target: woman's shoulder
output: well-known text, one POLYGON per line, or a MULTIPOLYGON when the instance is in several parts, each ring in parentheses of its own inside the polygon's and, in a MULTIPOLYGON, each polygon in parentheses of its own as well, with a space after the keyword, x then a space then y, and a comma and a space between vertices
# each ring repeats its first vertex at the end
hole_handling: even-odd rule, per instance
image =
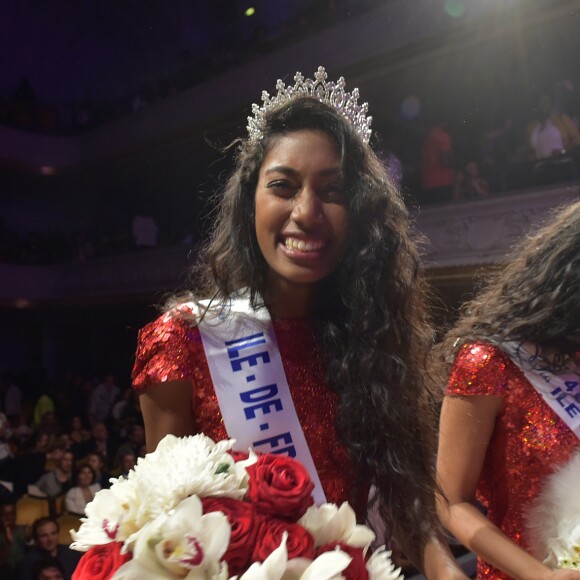
POLYGON ((201 347, 201 342, 197 326, 196 307, 195 302, 183 302, 173 307, 145 326, 139 332, 132 379, 134 388, 142 388, 151 384, 185 379, 191 377, 196 353, 201 347))
POLYGON ((506 369, 511 369, 513 363, 507 354, 499 347, 483 340, 463 344, 458 351, 452 368, 447 387, 447 395, 489 395, 504 396, 507 384, 507 376, 506 369))

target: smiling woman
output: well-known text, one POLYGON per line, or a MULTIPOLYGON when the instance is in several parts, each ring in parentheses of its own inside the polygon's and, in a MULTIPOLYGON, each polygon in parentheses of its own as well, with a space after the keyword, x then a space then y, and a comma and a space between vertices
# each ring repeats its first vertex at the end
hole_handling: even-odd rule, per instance
POLYGON ((300 295, 304 301, 301 308, 303 316, 307 316, 315 293, 315 283, 324 279, 334 271, 343 255, 348 241, 349 232, 346 202, 343 192, 341 162, 336 143, 326 134, 320 131, 302 130, 281 136, 273 143, 262 164, 255 195, 256 235, 259 248, 269 268, 266 298, 280 317, 285 317, 285 307, 290 306, 284 298, 292 288, 294 308, 301 307, 297 302, 300 295))
POLYGON ((133 379, 139 389, 150 451, 168 433, 184 435, 202 431, 214 440, 235 437, 239 449, 294 454, 304 464, 315 484, 315 501, 351 502, 360 520, 365 518, 370 484, 377 489, 373 502, 409 558, 431 578, 463 578, 444 547, 435 509, 431 444, 435 415, 424 361, 433 336, 425 315, 425 293, 416 248, 410 237, 407 211, 397 189, 369 145, 370 122, 365 105, 358 104, 358 91, 346 92, 344 79, 329 83, 321 67, 312 81, 297 73, 294 87, 277 83, 278 94, 255 106, 248 127, 249 135, 239 148, 235 169, 222 194, 213 235, 194 274, 195 290, 173 300, 165 314, 141 331, 133 379), (226 337, 223 357, 208 347, 218 328, 251 327, 254 331, 226 337), (221 379, 226 375, 235 388, 224 388, 221 379))

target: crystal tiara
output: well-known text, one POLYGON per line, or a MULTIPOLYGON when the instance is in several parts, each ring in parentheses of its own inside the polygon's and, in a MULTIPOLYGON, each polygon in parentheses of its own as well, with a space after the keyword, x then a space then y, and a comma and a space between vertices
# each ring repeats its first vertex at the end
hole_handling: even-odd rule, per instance
POLYGON ((276 84, 277 94, 271 97, 267 91, 263 91, 261 98, 264 105, 252 104, 252 112, 253 116, 249 116, 247 128, 250 141, 260 141, 263 137, 263 131, 265 124, 265 115, 271 110, 292 100, 302 97, 311 97, 331 106, 352 124, 364 143, 368 143, 370 138, 372 117, 367 117, 368 103, 358 104, 359 94, 358 88, 354 88, 352 93, 345 91, 345 77, 340 77, 336 83, 332 81, 326 81, 327 75, 325 68, 320 66, 314 75, 314 79, 307 79, 298 71, 294 77, 295 84, 286 86, 284 82, 279 79, 276 84))

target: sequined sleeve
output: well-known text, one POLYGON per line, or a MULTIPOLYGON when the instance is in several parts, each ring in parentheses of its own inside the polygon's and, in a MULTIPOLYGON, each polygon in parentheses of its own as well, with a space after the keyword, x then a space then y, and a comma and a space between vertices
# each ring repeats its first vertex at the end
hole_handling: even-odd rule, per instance
POLYGON ((447 387, 447 394, 460 396, 469 395, 487 395, 504 396, 506 390, 508 375, 506 368, 513 365, 508 356, 499 348, 484 342, 477 342, 462 346, 458 352, 451 372, 447 387))
POLYGON ((189 319, 167 313, 144 327, 139 333, 134 367, 132 374, 132 381, 134 389, 139 389, 155 383, 159 383, 192 378, 195 366, 195 351, 200 348, 201 340, 198 329, 193 322, 189 319))

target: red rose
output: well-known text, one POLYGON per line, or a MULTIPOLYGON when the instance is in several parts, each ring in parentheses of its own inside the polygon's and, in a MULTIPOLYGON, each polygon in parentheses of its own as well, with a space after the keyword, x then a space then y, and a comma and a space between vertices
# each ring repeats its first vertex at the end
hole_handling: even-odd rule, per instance
POLYGON ((331 543, 318 548, 316 552, 316 557, 326 552, 334 551, 337 547, 342 551, 348 554, 352 559, 348 567, 343 571, 341 573, 345 580, 364 580, 368 579, 368 572, 367 572, 365 559, 361 548, 355 548, 342 543, 331 543))
POLYGON ((296 521, 306 512, 307 508, 313 504, 312 492, 314 488, 307 471, 300 463, 286 456, 271 454, 266 454, 259 457, 256 463, 248 468, 250 479, 246 499, 255 505, 259 512, 296 521))
POLYGON ((231 531, 229 545, 224 557, 229 566, 230 574, 240 574, 249 562, 254 546, 259 524, 256 518, 256 512, 253 504, 227 498, 202 498, 203 513, 220 511, 225 514, 231 527, 231 531))
POLYGON ((244 452, 232 450, 228 452, 230 453, 230 454, 233 458, 235 462, 244 461, 248 459, 249 458, 249 454, 248 452, 244 452))
POLYGON ((121 554, 120 550, 123 544, 116 542, 111 542, 107 544, 95 546, 85 553, 79 562, 72 576, 72 580, 109 580, 122 565, 131 559, 131 553, 121 554))
POLYGON ((288 533, 287 543, 288 559, 300 557, 314 559, 314 540, 312 536, 306 529, 299 525, 282 520, 274 519, 264 519, 259 528, 255 546, 252 556, 253 561, 263 562, 273 551, 279 547, 282 541, 284 532, 288 533))

